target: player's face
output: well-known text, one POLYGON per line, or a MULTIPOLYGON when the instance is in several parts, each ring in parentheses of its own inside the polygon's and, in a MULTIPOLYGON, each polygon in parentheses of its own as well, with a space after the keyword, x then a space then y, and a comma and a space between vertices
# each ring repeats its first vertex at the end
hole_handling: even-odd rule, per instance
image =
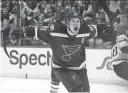
POLYGON ((80 19, 78 18, 71 18, 69 24, 69 26, 73 34, 78 34, 80 26, 80 19))

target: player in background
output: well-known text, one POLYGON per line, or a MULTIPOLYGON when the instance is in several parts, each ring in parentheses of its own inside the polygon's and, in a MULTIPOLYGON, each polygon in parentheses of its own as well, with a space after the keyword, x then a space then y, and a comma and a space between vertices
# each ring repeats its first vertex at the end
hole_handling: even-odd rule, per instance
POLYGON ((113 69, 117 76, 122 77, 120 78, 124 79, 128 81, 128 37, 124 34, 117 36, 117 38, 116 42, 117 42, 115 46, 112 48, 111 53, 111 60, 108 61, 110 62, 112 67, 113 67, 113 69))
POLYGON ((96 33, 96 29, 92 26, 90 25, 88 26, 85 21, 83 24, 81 18, 75 11, 70 11, 69 13, 68 11, 66 18, 66 22, 60 23, 62 22, 56 22, 51 26, 49 30, 44 30, 44 28, 41 29, 40 27, 38 30, 38 37, 44 41, 49 44, 53 52, 52 71, 51 80, 52 78, 51 85, 52 83, 50 92, 53 93, 57 93, 59 86, 59 82, 61 81, 62 83, 70 93, 73 92, 90 92, 90 87, 87 74, 86 63, 86 62, 85 43, 87 39, 92 38, 94 37, 96 33))

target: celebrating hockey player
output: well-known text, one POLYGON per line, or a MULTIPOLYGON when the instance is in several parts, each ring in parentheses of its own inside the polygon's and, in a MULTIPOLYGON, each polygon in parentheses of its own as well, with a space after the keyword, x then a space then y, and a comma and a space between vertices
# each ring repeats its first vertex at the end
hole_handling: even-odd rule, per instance
POLYGON ((128 37, 125 35, 123 34, 118 36, 116 41, 117 41, 116 45, 112 48, 111 55, 111 60, 108 61, 110 62, 112 67, 113 67, 114 71, 117 75, 123 79, 127 80, 128 82, 128 71, 127 73, 128 69, 128 37))
POLYGON ((90 92, 90 88, 87 74, 86 63, 86 62, 85 43, 87 39, 91 38, 95 36, 96 30, 94 26, 90 25, 89 26, 85 23, 87 22, 82 22, 82 20, 80 16, 74 11, 73 10, 69 12, 68 12, 66 16, 66 22, 60 23, 62 22, 55 22, 50 28, 50 30, 46 30, 45 32, 44 28, 39 28, 38 33, 38 37, 44 41, 49 44, 53 52, 52 72, 51 79, 52 77, 51 86, 51 93, 57 93, 57 92, 59 85, 60 80, 62 83, 70 93, 73 92, 90 92))

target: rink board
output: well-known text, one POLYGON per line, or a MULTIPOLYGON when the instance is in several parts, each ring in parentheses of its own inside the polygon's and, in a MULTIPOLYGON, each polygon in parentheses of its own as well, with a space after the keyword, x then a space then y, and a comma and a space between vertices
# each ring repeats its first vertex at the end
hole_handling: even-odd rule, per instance
MULTIPOLYGON (((31 78, 46 79, 50 79, 51 65, 50 67, 51 63, 52 52, 50 48, 29 48, 31 47, 27 48, 19 47, 20 48, 14 47, 8 47, 7 49, 8 53, 11 58, 11 59, 7 56, 2 48, 1 49, 1 55, 0 62, 2 63, 1 66, 1 76, 4 77, 9 77, 26 78, 31 78)), ((93 82, 104 83, 110 83, 115 84, 128 85, 128 82, 125 81, 117 76, 110 67, 108 62, 107 64, 106 60, 110 58, 109 57, 111 52, 109 49, 86 49, 86 61, 88 72, 89 80, 93 82)))

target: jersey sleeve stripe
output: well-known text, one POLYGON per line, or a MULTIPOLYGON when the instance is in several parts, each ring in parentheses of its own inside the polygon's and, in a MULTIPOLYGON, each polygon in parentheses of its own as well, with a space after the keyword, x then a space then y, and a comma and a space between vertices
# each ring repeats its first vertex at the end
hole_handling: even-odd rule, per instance
MULTIPOLYGON (((68 35, 66 34, 59 33, 51 32, 53 33, 49 33, 53 36, 60 37, 64 37, 68 38, 68 35)), ((86 37, 90 35, 90 33, 86 33, 84 34, 80 34, 76 35, 76 38, 82 37, 86 37)))
POLYGON ((49 33, 53 36, 60 37, 64 37, 68 38, 68 35, 67 34, 57 33, 53 32, 55 33, 49 33))

